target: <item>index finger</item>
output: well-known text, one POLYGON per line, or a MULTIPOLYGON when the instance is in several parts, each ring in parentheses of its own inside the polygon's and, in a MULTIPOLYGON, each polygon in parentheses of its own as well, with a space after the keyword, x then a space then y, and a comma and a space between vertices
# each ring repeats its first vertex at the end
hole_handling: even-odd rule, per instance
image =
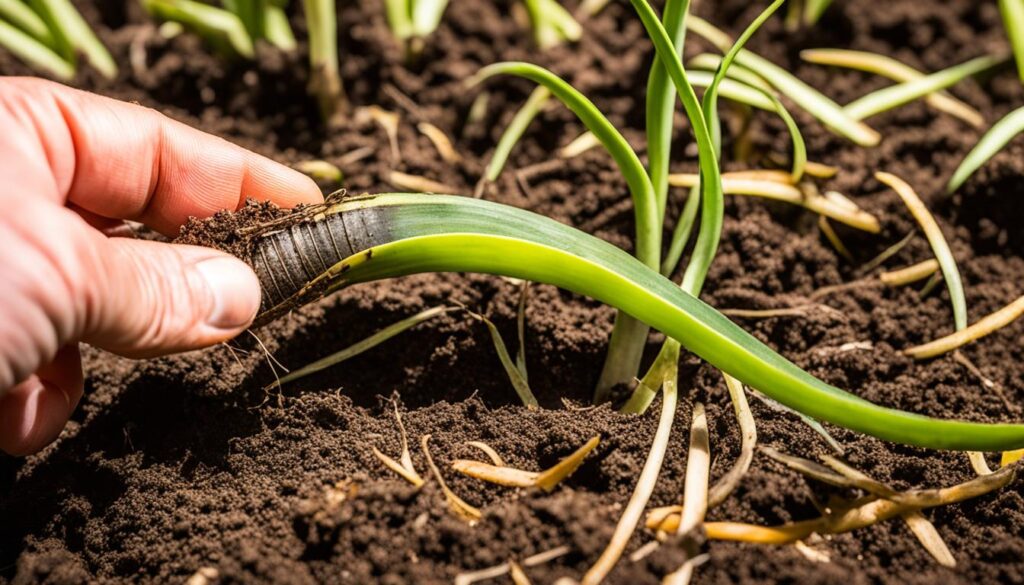
POLYGON ((55 83, 26 79, 9 80, 19 91, 3 93, 3 101, 18 100, 48 158, 56 184, 68 202, 104 217, 136 220, 171 235, 191 216, 206 217, 222 209, 238 209, 247 198, 273 202, 283 207, 323 201, 321 191, 310 178, 276 162, 171 119, 151 109, 76 90, 55 83))

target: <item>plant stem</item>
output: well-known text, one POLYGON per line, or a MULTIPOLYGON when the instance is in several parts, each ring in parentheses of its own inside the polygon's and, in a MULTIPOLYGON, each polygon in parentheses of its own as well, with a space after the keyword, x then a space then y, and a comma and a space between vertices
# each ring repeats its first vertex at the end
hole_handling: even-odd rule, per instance
POLYGON ((345 93, 339 71, 339 61, 337 39, 337 14, 334 0, 303 0, 309 34, 310 68, 310 77, 309 92, 316 97, 322 117, 326 121, 332 121, 346 106, 345 93))

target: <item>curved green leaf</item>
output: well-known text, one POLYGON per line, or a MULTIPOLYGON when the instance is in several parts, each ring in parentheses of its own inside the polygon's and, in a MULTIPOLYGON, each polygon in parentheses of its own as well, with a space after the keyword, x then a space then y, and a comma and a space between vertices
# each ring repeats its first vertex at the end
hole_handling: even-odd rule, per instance
POLYGON ((407 194, 386 194, 348 199, 332 206, 325 213, 351 214, 353 225, 372 226, 374 242, 382 242, 337 264, 310 285, 309 291, 332 290, 352 284, 424 272, 483 272, 551 284, 610 304, 663 332, 716 367, 774 399, 813 418, 887 440, 931 448, 984 451, 1016 449, 1024 446, 1024 425, 975 423, 931 418, 873 404, 815 378, 749 334, 720 313, 612 245, 557 222, 526 211, 490 202, 450 196, 407 194))
POLYGON ((1024 130, 1024 106, 1009 113, 990 128, 967 155, 957 168, 947 186, 947 192, 954 192, 980 167, 1003 148, 1008 142, 1024 130))

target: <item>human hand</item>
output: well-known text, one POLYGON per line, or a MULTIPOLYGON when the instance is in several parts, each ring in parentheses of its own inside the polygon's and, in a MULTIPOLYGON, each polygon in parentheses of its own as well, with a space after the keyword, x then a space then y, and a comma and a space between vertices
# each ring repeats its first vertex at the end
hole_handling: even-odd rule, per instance
POLYGON ((322 201, 321 193, 311 179, 279 164, 143 108, 31 78, 0 79, 0 305, 0 450, 21 456, 38 450, 57 438, 82 395, 84 382, 78 345, 81 341, 129 357, 149 357, 199 348, 229 339, 248 327, 260 306, 259 284, 251 269, 237 258, 208 248, 108 237, 103 232, 129 218, 172 236, 190 216, 206 217, 222 209, 237 209, 247 197, 273 201, 284 207, 322 201))

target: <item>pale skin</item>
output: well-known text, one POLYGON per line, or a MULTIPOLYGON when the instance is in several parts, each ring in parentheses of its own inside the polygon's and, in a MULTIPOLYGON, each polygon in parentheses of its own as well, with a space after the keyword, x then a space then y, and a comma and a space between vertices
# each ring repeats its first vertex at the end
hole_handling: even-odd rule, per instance
POLYGON ((83 394, 84 379, 78 344, 85 343, 129 357, 144 358, 201 348, 231 339, 249 326, 259 307, 260 287, 251 269, 238 259, 212 249, 110 236, 124 220, 135 220, 170 236, 191 216, 206 217, 222 209, 237 209, 247 197, 288 206, 322 201, 321 192, 311 179, 282 165, 170 119, 150 109, 109 99, 32 78, 0 79, 0 332, 0 450, 19 456, 39 451, 58 437, 83 394))

